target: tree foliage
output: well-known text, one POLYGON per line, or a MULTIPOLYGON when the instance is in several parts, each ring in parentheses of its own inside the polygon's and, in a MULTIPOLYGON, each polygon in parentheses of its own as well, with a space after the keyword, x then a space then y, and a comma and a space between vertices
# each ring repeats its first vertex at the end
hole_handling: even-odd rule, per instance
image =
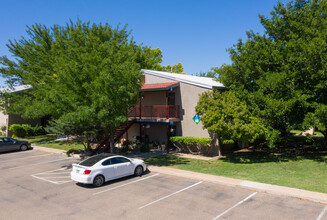
POLYGON ((28 27, 27 31, 28 37, 19 40, 9 41, 8 48, 16 60, 10 60, 6 57, 0 57, 0 73, 6 78, 9 86, 20 85, 31 85, 32 89, 19 94, 13 93, 2 93, 2 106, 9 113, 19 114, 26 118, 39 118, 50 114, 53 119, 58 121, 51 124, 67 134, 87 134, 96 130, 103 130, 105 134, 113 136, 115 129, 126 120, 126 111, 137 102, 139 90, 142 84, 141 77, 141 69, 154 69, 159 67, 162 60, 161 50, 139 45, 132 38, 126 28, 113 28, 109 25, 84 23, 79 20, 75 23, 71 22, 64 26, 55 25, 49 28, 43 25, 37 24, 28 27))
POLYGON ((215 70, 217 68, 211 68, 209 71, 196 73, 195 75, 198 76, 203 77, 214 78, 218 78, 219 76, 215 70))
POLYGON ((275 130, 285 135, 292 128, 316 126, 326 131, 326 125, 322 126, 324 120, 321 116, 322 109, 326 109, 327 99, 327 0, 295 0, 285 5, 279 2, 274 8, 270 17, 259 16, 262 24, 265 29, 265 34, 261 35, 251 31, 247 33, 248 39, 244 42, 240 39, 237 44, 228 50, 232 61, 232 65, 225 65, 215 70, 223 84, 236 92, 238 97, 245 101, 253 113, 262 119, 275 130), (308 123, 311 119, 312 124, 308 123))
POLYGON ((261 118, 256 117, 256 115, 252 113, 246 103, 238 98, 233 91, 219 92, 221 91, 210 91, 202 94, 196 107, 196 112, 201 116, 201 120, 204 128, 217 134, 220 142, 231 140, 243 142, 252 142, 259 138, 266 139, 270 145, 275 142, 276 134, 271 132, 267 126, 261 118))

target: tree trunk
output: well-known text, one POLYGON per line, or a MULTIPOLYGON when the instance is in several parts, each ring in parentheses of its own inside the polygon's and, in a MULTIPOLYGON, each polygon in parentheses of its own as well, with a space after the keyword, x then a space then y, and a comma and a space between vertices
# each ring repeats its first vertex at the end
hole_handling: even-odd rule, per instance
POLYGON ((87 133, 85 136, 86 141, 87 151, 91 151, 90 145, 89 136, 87 133))
POLYGON ((110 127, 110 153, 114 153, 114 129, 113 131, 112 127, 110 127))
POLYGON ((324 136, 325 140, 325 147, 327 147, 327 130, 325 130, 321 132, 324 136))
POLYGON ((218 135, 217 136, 217 140, 218 154, 219 157, 222 156, 222 155, 221 151, 222 143, 218 135))

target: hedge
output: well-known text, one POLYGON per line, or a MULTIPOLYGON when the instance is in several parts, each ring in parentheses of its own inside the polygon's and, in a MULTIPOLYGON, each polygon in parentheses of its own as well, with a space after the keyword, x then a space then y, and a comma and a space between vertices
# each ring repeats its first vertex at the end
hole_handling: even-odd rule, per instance
POLYGON ((9 131, 13 132, 13 137, 19 137, 23 138, 27 136, 36 136, 45 134, 45 133, 44 129, 40 126, 38 125, 34 127, 28 124, 13 124, 9 127, 9 131))
POLYGON ((195 144, 199 144, 203 145, 210 144, 212 141, 212 139, 210 138, 191 137, 175 136, 174 137, 170 137, 170 141, 175 142, 186 144, 191 143, 195 144))
POLYGON ((217 150, 215 146, 212 144, 212 139, 210 138, 189 137, 187 137, 175 136, 170 138, 170 141, 172 141, 176 148, 181 152, 185 153, 198 154, 210 156, 215 155, 217 154, 217 150))

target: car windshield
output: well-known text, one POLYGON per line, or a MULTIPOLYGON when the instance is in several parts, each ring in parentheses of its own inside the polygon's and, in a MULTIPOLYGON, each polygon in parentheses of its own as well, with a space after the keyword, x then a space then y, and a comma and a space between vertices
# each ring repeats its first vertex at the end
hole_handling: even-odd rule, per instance
POLYGON ((107 154, 99 154, 101 155, 97 155, 89 158, 79 163, 79 165, 91 167, 89 166, 92 166, 101 160, 110 156, 114 156, 113 155, 107 154))

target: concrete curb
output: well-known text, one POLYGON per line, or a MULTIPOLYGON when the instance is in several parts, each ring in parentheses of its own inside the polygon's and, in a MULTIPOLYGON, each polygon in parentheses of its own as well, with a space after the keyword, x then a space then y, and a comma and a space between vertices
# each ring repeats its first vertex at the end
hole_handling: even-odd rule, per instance
POLYGON ((62 154, 66 155, 66 151, 58 149, 43 147, 32 145, 33 149, 42 151, 51 153, 62 154))
POLYGON ((327 204, 327 194, 305 190, 287 187, 274 185, 255 182, 237 179, 206 174, 189 171, 182 170, 173 168, 153 166, 149 165, 151 166, 148 167, 150 171, 171 175, 187 178, 199 180, 208 182, 215 183, 247 189, 254 190, 259 192, 263 192, 276 195, 287 196, 305 200, 308 200, 320 203, 327 204))

